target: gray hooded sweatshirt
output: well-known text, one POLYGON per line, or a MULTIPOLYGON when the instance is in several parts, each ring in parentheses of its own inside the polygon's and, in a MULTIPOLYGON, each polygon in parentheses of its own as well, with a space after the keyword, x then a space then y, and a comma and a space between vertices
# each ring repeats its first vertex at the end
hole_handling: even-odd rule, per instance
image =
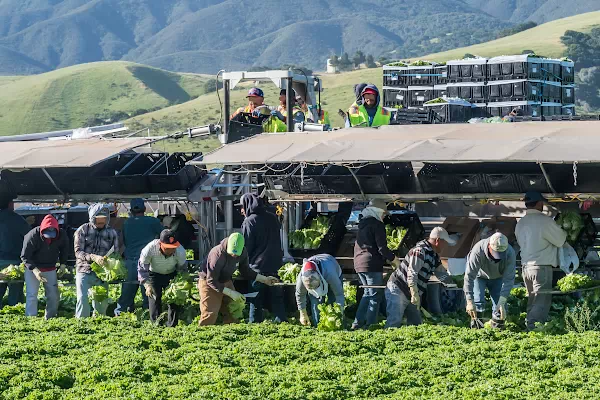
POLYGON ((74 235, 74 247, 76 258, 76 264, 77 272, 91 273, 92 255, 105 256, 114 245, 114 250, 115 254, 119 254, 119 243, 118 234, 114 229, 109 226, 110 218, 108 206, 104 204, 98 203, 91 206, 88 211, 89 217, 89 222, 79 227, 74 235), (100 215, 107 217, 107 225, 102 229, 98 229, 95 224, 95 217, 100 215))

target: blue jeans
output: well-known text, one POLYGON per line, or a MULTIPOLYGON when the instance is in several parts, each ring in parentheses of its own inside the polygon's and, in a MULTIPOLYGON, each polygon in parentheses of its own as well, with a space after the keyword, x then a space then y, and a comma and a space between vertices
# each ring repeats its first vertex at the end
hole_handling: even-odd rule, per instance
POLYGON ((275 316, 275 323, 287 322, 287 319, 284 300, 284 286, 274 286, 270 287, 262 283, 255 281, 251 282, 251 291, 260 293, 254 298, 247 299, 250 304, 249 311, 249 323, 261 323, 264 319, 264 314, 263 307, 269 305, 271 311, 275 316))
MULTIPOLYGON (((18 282, 14 283, 0 283, 0 304, 8 288, 7 305, 12 306, 16 305, 16 304, 25 302, 24 297, 24 282, 18 282)), ((1 309, 1 303, 0 306, 1 309)))
POLYGON ((328 292, 326 296, 326 301, 317 298, 309 294, 308 295, 308 299, 310 303, 311 309, 311 320, 314 326, 318 326, 319 318, 320 314, 318 309, 318 305, 323 303, 328 304, 333 304, 335 301, 335 296, 332 291, 330 286, 328 292))
MULTIPOLYGON (((100 280, 93 271, 88 274, 80 272, 76 272, 76 286, 77 300, 75 314, 75 318, 81 318, 90 317, 90 308, 88 290, 94 286, 104 286, 108 291, 108 284, 100 280)), ((94 309, 98 314, 105 315, 108 304, 108 299, 101 302, 92 301, 92 305, 94 309)))
POLYGON ((389 280, 385 290, 385 296, 387 303, 387 318, 385 327, 388 328, 394 327, 396 328, 400 327, 404 316, 407 318, 407 325, 420 325, 422 322, 421 314, 417 307, 411 303, 410 299, 403 293, 399 287, 390 281, 389 280))
POLYGON ((485 311, 485 293, 486 287, 490 294, 492 301, 493 310, 493 314, 496 318, 500 316, 496 314, 496 306, 499 300, 500 294, 502 287, 502 278, 495 279, 491 280, 479 278, 476 278, 474 282, 474 301, 477 312, 481 313, 485 311))
MULTIPOLYGON (((116 317, 122 312, 133 312, 135 307, 134 303, 137 292, 140 285, 133 283, 124 283, 122 285, 121 294, 118 300, 114 313, 116 317)), ((137 282, 138 280, 137 268, 138 264, 138 259, 126 259, 125 264, 128 272, 127 281, 130 282, 137 282)), ((142 299, 143 299, 142 308, 144 309, 148 309, 148 299, 145 293, 145 290, 141 289, 142 299)))
MULTIPOLYGON (((367 327, 376 323, 379 310, 379 306, 383 290, 382 289, 368 288, 363 288, 363 295, 359 304, 353 326, 358 328, 363 327, 367 327)), ((359 272, 358 274, 361 285, 374 285, 379 286, 383 285, 383 272, 359 272)))
MULTIPOLYGON (((47 283, 43 284, 45 292, 46 302, 45 315, 45 319, 53 318, 57 316, 60 298, 58 285, 57 274, 56 270, 45 272, 41 272, 41 275, 47 279, 47 283)), ((32 271, 26 268, 24 277, 26 284, 26 309, 25 316, 34 316, 34 317, 38 315, 38 295, 41 282, 37 279, 32 271)))

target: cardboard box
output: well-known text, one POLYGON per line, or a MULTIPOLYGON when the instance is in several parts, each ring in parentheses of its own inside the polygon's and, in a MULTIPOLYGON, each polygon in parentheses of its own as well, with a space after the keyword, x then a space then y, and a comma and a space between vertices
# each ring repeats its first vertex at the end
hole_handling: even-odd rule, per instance
POLYGON ((457 239, 457 242, 455 246, 446 246, 440 256, 442 258, 462 258, 466 257, 471 248, 472 243, 479 226, 479 220, 466 217, 447 217, 442 226, 453 237, 457 239))
POLYGON ((515 230, 517 222, 517 219, 512 217, 503 217, 501 216, 481 221, 481 222, 473 240, 471 248, 479 241, 487 238, 491 236, 496 232, 501 232, 508 238, 509 244, 514 245, 516 242, 515 230))

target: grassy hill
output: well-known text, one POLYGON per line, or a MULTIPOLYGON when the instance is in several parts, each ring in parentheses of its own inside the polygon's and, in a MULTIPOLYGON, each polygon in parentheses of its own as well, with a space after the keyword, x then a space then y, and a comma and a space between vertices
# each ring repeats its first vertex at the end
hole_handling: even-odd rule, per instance
POLYGON ((105 119, 112 116, 122 120, 128 116, 186 102, 204 93, 204 85, 208 78, 200 75, 174 73, 132 63, 122 62, 103 62, 79 65, 42 74, 23 77, 1 77, 0 82, 0 135, 10 135, 64 129, 84 126, 87 121, 94 118, 105 119))
POLYGON ((600 25, 600 11, 596 11, 565 18, 543 24, 531 29, 510 36, 484 43, 433 54, 426 55, 420 58, 438 61, 443 61, 462 58, 464 54, 469 53, 485 57, 490 57, 499 55, 520 54, 524 50, 532 50, 539 54, 551 57, 560 57, 564 54, 565 48, 559 40, 566 30, 573 30, 583 32, 589 32, 594 25, 600 25))

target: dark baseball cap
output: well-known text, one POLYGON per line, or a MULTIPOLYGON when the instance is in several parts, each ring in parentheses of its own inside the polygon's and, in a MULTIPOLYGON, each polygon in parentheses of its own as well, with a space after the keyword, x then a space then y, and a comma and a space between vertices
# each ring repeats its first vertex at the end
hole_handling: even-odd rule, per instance
POLYGON ((524 202, 527 203, 532 203, 541 201, 543 202, 547 202, 547 200, 540 192, 534 191, 529 191, 525 193, 524 198, 524 202))
POLYGON ((180 246, 180 243, 176 240, 174 232, 169 229, 166 229, 161 232, 160 237, 160 242, 163 247, 168 248, 176 248, 180 246))
POLYGON ((144 199, 140 198, 133 198, 130 202, 130 206, 131 210, 140 211, 145 210, 145 204, 144 199))
POLYGON ((247 96, 245 97, 263 97, 264 99, 264 94, 262 90, 259 88, 258 88, 255 87, 250 89, 247 96))

